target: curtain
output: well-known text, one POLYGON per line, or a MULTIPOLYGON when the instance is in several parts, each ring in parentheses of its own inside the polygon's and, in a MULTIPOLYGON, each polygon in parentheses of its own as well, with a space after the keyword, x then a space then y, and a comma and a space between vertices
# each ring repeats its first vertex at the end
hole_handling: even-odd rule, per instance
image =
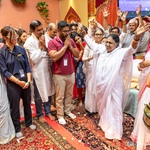
POLYGON ((115 24, 117 16, 116 12, 118 5, 118 0, 96 0, 96 4, 99 6, 97 8, 96 19, 99 23, 103 25, 103 15, 101 10, 106 6, 108 6, 108 10, 110 13, 110 14, 107 19, 109 25, 110 23, 113 27, 115 24), (98 5, 100 2, 104 1, 106 2, 102 3, 104 4, 98 5))
POLYGON ((96 7, 97 8, 98 7, 106 1, 107 0, 96 0, 95 8, 96 7))

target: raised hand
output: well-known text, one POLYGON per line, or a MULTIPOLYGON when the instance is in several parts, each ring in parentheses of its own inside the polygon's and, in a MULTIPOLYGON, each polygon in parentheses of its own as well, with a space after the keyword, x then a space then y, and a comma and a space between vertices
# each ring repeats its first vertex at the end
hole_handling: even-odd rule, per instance
POLYGON ((143 5, 139 5, 139 6, 136 10, 136 14, 139 15, 140 15, 141 10, 142 6, 143 5))
POLYGON ((120 18, 123 12, 119 9, 121 8, 118 8, 117 11, 117 17, 120 18))
POLYGON ((45 51, 46 49, 45 42, 45 38, 43 34, 39 39, 39 46, 42 51, 44 47, 45 51))
POLYGON ((121 19, 124 23, 126 21, 126 17, 128 13, 129 12, 124 12, 121 17, 121 19))
POLYGON ((103 17, 106 18, 108 17, 110 13, 108 11, 108 7, 104 7, 103 11, 102 9, 103 17))
POLYGON ((82 32, 83 27, 82 23, 78 23, 78 30, 82 32))
POLYGON ((65 40, 64 44, 67 48, 68 47, 71 45, 70 36, 69 34, 65 40))
POLYGON ((78 23, 78 28, 80 31, 83 37, 86 35, 86 32, 83 27, 82 23, 78 23))
POLYGON ((146 24, 142 26, 140 24, 136 30, 136 35, 138 35, 138 36, 145 32, 149 30, 150 26, 150 23, 146 23, 146 24))
POLYGON ((97 22, 95 19, 90 19, 89 22, 89 27, 94 26, 94 28, 97 28, 98 27, 97 22))

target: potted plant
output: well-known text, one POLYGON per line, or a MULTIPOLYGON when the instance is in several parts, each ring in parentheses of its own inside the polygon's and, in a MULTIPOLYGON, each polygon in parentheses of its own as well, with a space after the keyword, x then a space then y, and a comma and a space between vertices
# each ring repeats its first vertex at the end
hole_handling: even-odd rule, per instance
POLYGON ((12 2, 17 3, 25 3, 27 1, 25 0, 12 0, 12 2))
POLYGON ((36 6, 37 10, 39 11, 41 16, 42 16, 46 23, 48 23, 49 19, 49 13, 48 4, 45 2, 38 2, 36 6))

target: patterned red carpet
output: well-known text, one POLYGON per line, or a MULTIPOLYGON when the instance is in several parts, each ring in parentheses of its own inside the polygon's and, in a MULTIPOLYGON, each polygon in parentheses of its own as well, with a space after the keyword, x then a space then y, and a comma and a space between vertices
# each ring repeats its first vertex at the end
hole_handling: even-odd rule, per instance
MULTIPOLYGON (((67 116, 65 118, 67 122, 67 124, 63 126, 57 123, 57 121, 52 121, 47 118, 46 117, 47 123, 46 123, 41 124, 36 118, 36 116, 33 120, 33 123, 37 126, 37 130, 33 131, 31 131, 28 127, 27 129, 23 123, 22 126, 22 131, 25 138, 24 138, 19 141, 15 138, 9 143, 5 145, 0 145, 0 150, 76 150, 111 150, 134 150, 136 149, 136 145, 132 142, 131 141, 129 137, 133 129, 133 122, 134 122, 133 118, 128 115, 124 114, 123 128, 124 132, 122 140, 119 142, 114 143, 112 140, 107 140, 104 136, 104 134, 102 130, 97 126, 99 119, 99 118, 98 114, 88 115, 87 113, 83 105, 83 107, 75 107, 77 108, 73 111, 77 116, 77 118, 73 120, 71 119, 67 116)), ((148 147, 147 150, 150 150, 148 147)), ((56 114, 55 112, 54 115, 56 114)))
POLYGON ((107 140, 104 136, 104 134, 103 132, 98 125, 99 119, 99 118, 98 114, 94 114, 89 116, 84 108, 85 107, 76 107, 76 111, 75 109, 74 112, 78 117, 76 118, 78 119, 72 120, 68 117, 66 117, 67 123, 64 127, 72 133, 76 138, 80 140, 88 146, 92 150, 135 150, 136 148, 135 144, 131 142, 130 137, 129 139, 130 134, 133 129, 133 118, 128 115, 124 114, 124 123, 123 121, 124 134, 122 140, 119 142, 115 143, 111 140, 107 140))
POLYGON ((73 150, 77 149, 75 148, 56 131, 50 126, 46 123, 41 124, 35 117, 33 120, 33 125, 34 123, 37 127, 37 129, 33 131, 32 131, 24 125, 26 124, 22 124, 22 132, 25 138, 18 140, 15 138, 9 143, 4 145, 0 145, 0 150, 73 150))

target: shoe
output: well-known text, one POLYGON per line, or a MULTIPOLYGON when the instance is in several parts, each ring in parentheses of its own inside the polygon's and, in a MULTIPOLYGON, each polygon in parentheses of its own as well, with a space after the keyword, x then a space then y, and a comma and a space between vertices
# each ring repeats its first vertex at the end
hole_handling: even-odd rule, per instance
POLYGON ((64 118, 62 118, 64 117, 60 118, 59 117, 58 122, 63 125, 67 123, 66 122, 64 118))
POLYGON ((77 116, 72 113, 71 113, 67 115, 71 118, 74 119, 77 118, 75 117, 77 116))
POLYGON ((36 128, 36 126, 32 124, 28 127, 32 130, 35 130, 36 128))
POLYGON ((24 137, 23 136, 23 134, 21 132, 17 132, 15 136, 18 138, 24 137))

